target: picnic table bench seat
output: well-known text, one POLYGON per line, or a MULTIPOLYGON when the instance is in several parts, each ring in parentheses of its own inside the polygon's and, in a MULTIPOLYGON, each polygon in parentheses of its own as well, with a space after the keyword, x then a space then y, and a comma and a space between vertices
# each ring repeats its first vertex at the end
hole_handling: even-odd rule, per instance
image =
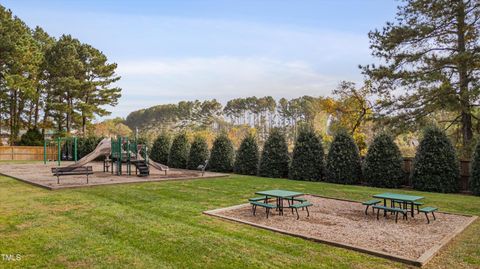
POLYGON ((255 197, 247 199, 250 201, 248 202, 253 202, 264 201, 269 198, 267 197, 255 197))
POLYGON ((301 208, 305 208, 307 212, 307 217, 309 217, 309 212, 308 207, 313 205, 312 203, 305 200, 305 202, 297 203, 298 204, 293 204, 293 203, 288 206, 292 209, 292 213, 293 212, 294 208, 297 215, 297 221, 299 218, 298 209, 301 208))
MULTIPOLYGON (((401 207, 402 207, 406 209, 404 205, 406 204, 406 202, 401 200, 392 200, 392 207, 395 207, 397 202, 401 207)), ((420 208, 419 207, 423 205, 423 203, 418 201, 414 201, 413 204, 415 206, 417 210, 417 215, 420 212, 420 208)))
POLYGON ((252 204, 253 215, 257 214, 256 213, 256 210, 257 206, 264 207, 266 210, 266 217, 268 218, 270 210, 270 209, 274 209, 277 208, 277 205, 261 202, 255 201, 251 201, 250 204, 252 204))
POLYGON ((435 221, 436 219, 434 212, 438 210, 438 208, 429 206, 422 208, 418 211, 425 213, 425 215, 427 219, 427 222, 429 225, 430 221, 428 215, 428 213, 431 213, 435 221))
MULTIPOLYGON (((363 204, 361 205, 365 205, 366 207, 365 211, 365 215, 368 215, 368 210, 370 206, 374 206, 375 205, 381 202, 380 200, 376 199, 371 199, 373 200, 369 200, 361 203, 363 204)), ((372 207, 372 208, 373 213, 375 209, 372 207)))
POLYGON ((82 166, 80 167, 52 167, 51 170, 54 176, 57 176, 57 184, 59 184, 59 180, 60 176, 69 175, 86 175, 87 179, 87 184, 89 183, 89 179, 88 176, 94 173, 93 172, 92 166, 82 166))
POLYGON ((398 213, 402 213, 404 219, 407 219, 407 213, 408 211, 406 209, 394 207, 388 207, 380 205, 374 205, 373 208, 376 209, 377 209, 377 221, 379 218, 379 214, 380 210, 384 210, 384 212, 391 212, 395 213, 395 222, 399 221, 398 220, 398 213))

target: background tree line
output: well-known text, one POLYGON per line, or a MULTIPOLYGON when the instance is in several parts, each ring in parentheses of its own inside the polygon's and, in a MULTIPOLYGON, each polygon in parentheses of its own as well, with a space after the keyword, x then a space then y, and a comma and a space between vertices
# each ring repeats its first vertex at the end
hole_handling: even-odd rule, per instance
POLYGON ((19 18, 13 15, 11 11, 0 5, 0 131, 8 129, 10 145, 16 144, 19 140, 19 135, 22 130, 41 130, 42 135, 47 130, 52 130, 60 134, 69 134, 75 130, 81 134, 85 134, 88 126, 96 116, 105 116, 111 113, 105 109, 106 104, 112 106, 116 105, 120 96, 121 89, 112 85, 121 78, 115 74, 116 63, 108 63, 107 57, 99 50, 68 35, 63 35, 57 39, 51 36, 40 27, 30 28, 19 18))
POLYGON ((353 82, 342 82, 334 92, 334 97, 319 97, 305 96, 288 100, 284 97, 277 101, 272 96, 237 98, 230 100, 224 106, 215 99, 203 101, 182 101, 177 104, 160 105, 132 112, 126 117, 125 124, 132 130, 137 128, 144 134, 151 137, 150 141, 159 133, 167 131, 211 132, 212 137, 221 132, 227 132, 237 147, 243 135, 253 129, 261 142, 265 141, 272 128, 281 128, 287 135, 288 140, 291 144, 295 140, 299 128, 305 125, 313 127, 324 136, 328 136, 340 128, 345 128, 358 139, 359 144, 365 144, 364 138, 371 116, 371 110, 369 100, 369 90, 368 86, 358 88, 353 82))

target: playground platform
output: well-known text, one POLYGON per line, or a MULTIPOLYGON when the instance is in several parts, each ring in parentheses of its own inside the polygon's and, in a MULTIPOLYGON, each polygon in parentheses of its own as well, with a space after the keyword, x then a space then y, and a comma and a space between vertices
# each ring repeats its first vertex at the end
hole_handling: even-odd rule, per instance
MULTIPOLYGON (((133 169, 132 175, 125 175, 118 176, 107 172, 103 172, 103 162, 91 162, 88 165, 93 167, 94 175, 90 175, 88 185, 85 175, 72 175, 60 177, 60 184, 57 184, 57 177, 52 175, 51 168, 57 165, 53 162, 45 164, 38 162, 33 162, 31 163, 0 163, 0 174, 11 177, 30 184, 52 190, 71 188, 80 188, 104 185, 133 183, 148 182, 154 182, 180 180, 201 179, 223 177, 228 176, 228 174, 210 172, 206 172, 203 176, 201 172, 197 171, 178 169, 170 169, 165 176, 165 172, 150 168, 150 176, 146 177, 137 177, 133 169)), ((62 162, 62 166, 66 166, 74 162, 62 162)))

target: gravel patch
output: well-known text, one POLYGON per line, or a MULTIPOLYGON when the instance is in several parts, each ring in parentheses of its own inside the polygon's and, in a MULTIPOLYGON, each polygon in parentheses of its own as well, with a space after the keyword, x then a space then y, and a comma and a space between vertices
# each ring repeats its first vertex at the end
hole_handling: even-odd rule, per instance
POLYGON ((471 221, 471 217, 460 215, 441 213, 436 213, 437 220, 428 224, 423 213, 416 215, 414 219, 409 216, 408 220, 404 220, 399 216, 398 223, 395 223, 394 215, 387 215, 387 219, 380 213, 380 219, 376 220, 376 216, 369 208, 368 216, 364 214, 365 207, 360 203, 307 195, 303 197, 307 199, 314 204, 310 209, 310 217, 307 217, 307 211, 299 211, 300 219, 296 221, 296 215, 287 210, 282 217, 274 210, 267 220, 264 208, 258 208, 256 216, 252 216, 251 206, 247 204, 234 208, 228 208, 224 210, 215 210, 215 215, 247 222, 272 228, 302 236, 368 249, 406 258, 412 260, 417 260, 426 252, 438 244, 445 238, 454 233, 458 228, 466 225, 471 221))

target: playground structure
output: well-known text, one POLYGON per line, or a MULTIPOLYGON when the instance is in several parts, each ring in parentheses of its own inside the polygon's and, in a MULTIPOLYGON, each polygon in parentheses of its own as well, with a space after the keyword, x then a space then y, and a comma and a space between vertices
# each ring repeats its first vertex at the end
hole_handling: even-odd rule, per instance
POLYGON ((120 137, 120 136, 115 139, 111 138, 111 147, 110 160, 107 157, 104 162, 104 172, 108 166, 106 165, 107 161, 111 162, 111 174, 122 175, 123 163, 127 164, 126 165, 126 173, 131 176, 132 172, 132 165, 135 166, 137 176, 149 176, 148 151, 148 146, 138 143, 136 138, 132 141, 127 137, 120 137))
POLYGON ((124 173, 129 176, 134 172, 132 167, 135 167, 135 175, 142 177, 150 176, 150 166, 165 173, 166 177, 169 167, 149 160, 148 155, 148 146, 139 143, 135 135, 134 139, 119 136, 115 138, 103 138, 93 151, 78 160, 78 153, 77 138, 58 138, 54 140, 45 140, 44 145, 44 165, 49 161, 57 161, 58 166, 61 166, 61 160, 69 160, 75 162, 65 167, 55 167, 52 171, 57 178, 62 175, 77 175, 85 173, 93 173, 90 167, 84 167, 89 163, 103 156, 103 172, 109 172, 111 166, 111 175, 122 176, 124 173))
POLYGON ((45 139, 44 142, 43 159, 45 164, 50 161, 56 161, 59 167, 61 165, 61 161, 64 160, 69 161, 73 161, 77 162, 78 158, 78 137, 59 137, 55 139, 45 139))

